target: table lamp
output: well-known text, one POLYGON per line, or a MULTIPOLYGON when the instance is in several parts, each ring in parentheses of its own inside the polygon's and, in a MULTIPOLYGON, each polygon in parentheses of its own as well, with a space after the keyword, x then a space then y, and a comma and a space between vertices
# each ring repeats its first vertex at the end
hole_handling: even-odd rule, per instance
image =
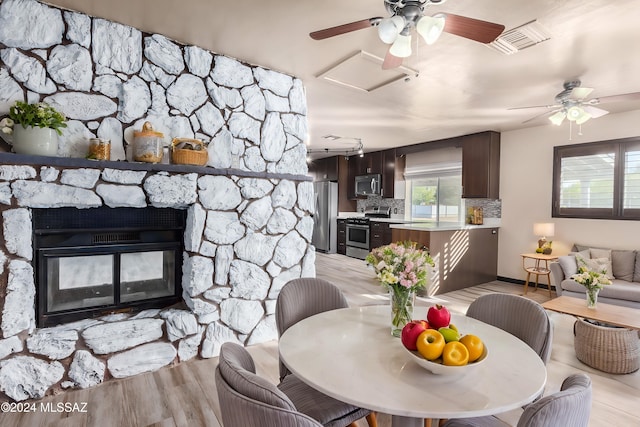
POLYGON ((538 247, 543 248, 547 243, 546 237, 553 237, 554 233, 554 223, 534 223, 533 231, 534 235, 541 236, 538 242, 538 247))

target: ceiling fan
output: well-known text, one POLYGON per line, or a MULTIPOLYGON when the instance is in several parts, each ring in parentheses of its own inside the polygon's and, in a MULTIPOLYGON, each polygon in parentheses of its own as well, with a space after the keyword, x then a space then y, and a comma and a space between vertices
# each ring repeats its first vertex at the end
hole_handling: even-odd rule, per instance
POLYGON ((597 118, 605 115, 609 113, 608 111, 594 106, 595 105, 611 102, 640 100, 640 92, 636 92, 588 99, 587 98, 594 89, 586 87, 581 87, 581 81, 576 79, 568 81, 563 84, 564 90, 555 96, 556 104, 550 105, 510 108, 509 110, 544 108, 552 109, 522 122, 527 123, 536 119, 542 116, 548 116, 549 120, 555 125, 561 125, 565 118, 570 121, 580 125, 592 118, 597 118))
POLYGON ((374 26, 378 26, 378 33, 381 40, 390 46, 384 60, 382 68, 387 69, 401 66, 403 58, 411 55, 411 39, 414 28, 427 44, 432 44, 437 40, 441 33, 445 32, 483 43, 491 43, 505 30, 503 25, 447 13, 437 13, 432 16, 425 14, 425 6, 444 4, 446 0, 383 0, 385 7, 391 16, 386 18, 374 17, 312 32, 309 36, 316 41, 374 26))

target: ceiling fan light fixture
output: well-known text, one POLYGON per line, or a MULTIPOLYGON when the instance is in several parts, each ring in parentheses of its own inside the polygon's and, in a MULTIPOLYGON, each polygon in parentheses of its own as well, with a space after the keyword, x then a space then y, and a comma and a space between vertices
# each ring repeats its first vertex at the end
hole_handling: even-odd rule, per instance
POLYGON ((560 126, 564 120, 566 116, 566 115, 565 111, 561 110, 562 111, 557 111, 556 113, 549 117, 549 119, 552 123, 553 124, 557 126, 560 126))
POLYGON ((381 41, 387 44, 393 43, 396 39, 405 26, 405 21, 404 17, 396 15, 390 18, 382 19, 378 25, 378 34, 381 41))
POLYGON ((580 125, 588 121, 591 117, 591 116, 589 113, 585 112, 584 113, 580 118, 576 119, 576 124, 580 125))
POLYGON ((411 35, 405 35, 399 34, 395 41, 390 48, 389 53, 395 57, 404 58, 411 56, 412 52, 411 45, 411 35))
POLYGON ((445 16, 441 14, 437 14, 433 16, 424 16, 419 19, 416 28, 417 31, 423 38, 428 45, 435 43, 442 33, 445 25, 445 16))
POLYGON ((582 122, 583 123, 590 118, 590 116, 582 107, 578 105, 575 105, 568 108, 566 114, 568 120, 572 121, 576 121, 581 120, 582 122), (586 115, 586 119, 584 118, 586 115))

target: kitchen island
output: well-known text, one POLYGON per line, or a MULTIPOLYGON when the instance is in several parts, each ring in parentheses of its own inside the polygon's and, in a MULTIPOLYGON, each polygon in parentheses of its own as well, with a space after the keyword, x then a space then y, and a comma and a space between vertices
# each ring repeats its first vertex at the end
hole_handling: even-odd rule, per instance
POLYGON ((488 222, 483 225, 474 225, 447 223, 413 223, 405 224, 391 224, 392 241, 412 241, 417 242, 419 246, 427 247, 435 262, 435 266, 431 276, 428 288, 424 291, 423 295, 436 295, 496 280, 497 274, 498 224, 488 222))

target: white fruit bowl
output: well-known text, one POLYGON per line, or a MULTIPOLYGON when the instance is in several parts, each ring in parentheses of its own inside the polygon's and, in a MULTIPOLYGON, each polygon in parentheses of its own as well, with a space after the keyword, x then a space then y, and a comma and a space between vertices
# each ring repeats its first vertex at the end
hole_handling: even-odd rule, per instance
POLYGON ((486 345, 485 345, 481 356, 475 361, 466 365, 460 366, 450 366, 430 361, 426 359, 417 351, 412 351, 407 349, 403 346, 407 352, 411 355, 412 359, 422 367, 427 370, 436 375, 463 375, 478 369, 486 359, 488 355, 488 351, 486 345))

